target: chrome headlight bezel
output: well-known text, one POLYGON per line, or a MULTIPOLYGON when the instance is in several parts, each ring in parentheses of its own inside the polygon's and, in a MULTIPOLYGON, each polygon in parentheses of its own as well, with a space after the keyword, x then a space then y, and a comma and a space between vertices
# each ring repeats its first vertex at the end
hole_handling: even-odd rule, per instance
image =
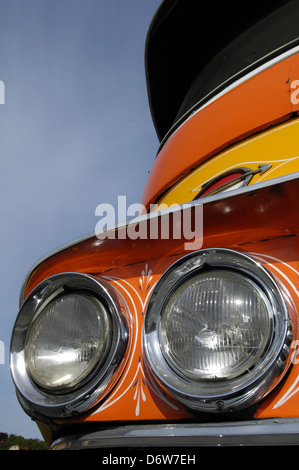
POLYGON ((103 280, 99 281, 88 275, 72 272, 51 276, 40 283, 28 296, 21 307, 13 329, 10 348, 10 364, 11 374, 21 403, 27 413, 33 415, 37 413, 43 416, 52 417, 68 417, 85 411, 101 398, 122 358, 126 348, 128 333, 127 321, 122 314, 121 302, 112 290, 108 282, 103 280), (26 363, 26 344, 31 327, 49 303, 71 293, 82 294, 91 298, 97 299, 104 305, 110 320, 111 330, 109 346, 105 352, 104 359, 94 366, 87 376, 74 386, 64 390, 59 388, 43 387, 34 380, 26 363))
POLYGON ((162 276, 155 286, 148 304, 145 316, 143 338, 145 356, 150 369, 162 385, 175 397, 189 408, 209 412, 217 412, 238 411, 248 407, 264 396, 271 387, 272 383, 283 373, 292 338, 291 324, 287 306, 280 288, 277 283, 267 270, 247 255, 232 250, 216 248, 198 251, 183 257, 174 263, 162 276), (178 368, 169 359, 169 355, 163 348, 163 343, 161 335, 161 318, 166 304, 172 293, 176 291, 187 279, 199 273, 203 273, 215 269, 226 270, 237 273, 259 288, 266 300, 269 312, 270 332, 262 354, 248 372, 244 372, 241 377, 219 379, 212 381, 206 380, 200 376, 196 379, 178 368))

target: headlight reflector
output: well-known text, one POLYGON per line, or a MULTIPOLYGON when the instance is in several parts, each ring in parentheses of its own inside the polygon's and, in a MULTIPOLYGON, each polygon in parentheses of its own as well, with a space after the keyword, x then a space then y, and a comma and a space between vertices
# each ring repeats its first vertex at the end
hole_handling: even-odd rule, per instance
POLYGON ((80 293, 72 293, 60 297, 54 300, 47 305, 31 326, 25 345, 25 361, 30 375, 35 382, 47 390, 60 391, 76 386, 99 364, 104 360, 107 350, 111 333, 111 321, 108 313, 101 302, 96 298, 80 293))
POLYGON ((222 270, 213 270, 198 274, 182 283, 170 297, 167 302, 161 316, 161 335, 162 347, 168 360, 180 373, 195 380, 204 379, 230 379, 250 369, 262 353, 269 339, 270 332, 269 303, 261 290, 255 284, 238 273, 222 270))
POLYGON ((22 305, 12 333, 10 353, 10 365, 12 377, 16 387, 19 399, 25 411, 31 416, 38 419, 40 415, 58 418, 84 412, 104 396, 108 388, 118 376, 115 372, 117 368, 124 367, 123 358, 127 342, 128 332, 128 325, 123 313, 128 308, 106 280, 99 281, 88 275, 76 273, 62 273, 48 278, 39 284, 28 296, 22 305))
POLYGON ((275 381, 280 380, 290 362, 286 361, 292 337, 291 323, 287 307, 279 287, 272 277, 262 266, 246 255, 231 250, 219 249, 212 249, 195 252, 180 259, 167 270, 156 285, 149 301, 145 317, 144 330, 144 352, 150 368, 157 378, 170 393, 188 407, 208 412, 233 411, 243 409, 253 404, 268 392, 275 381))

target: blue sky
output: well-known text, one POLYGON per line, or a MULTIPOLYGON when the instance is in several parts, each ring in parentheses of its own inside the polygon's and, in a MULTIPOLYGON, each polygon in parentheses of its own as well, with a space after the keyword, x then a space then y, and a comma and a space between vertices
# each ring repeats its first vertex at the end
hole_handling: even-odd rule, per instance
POLYGON ((5 85, 5 104, 0 104, 0 166, 1 222, 0 241, 1 259, 0 282, 1 298, 0 321, 0 340, 5 350, 4 364, 0 364, 0 431, 41 438, 39 431, 18 405, 9 371, 9 345, 11 333, 18 310, 19 291, 27 271, 42 256, 55 248, 94 231, 97 220, 95 213, 96 206, 103 203, 117 204, 118 195, 126 195, 128 205, 140 201, 147 175, 153 163, 158 144, 148 105, 144 69, 144 48, 147 31, 160 0, 0 0, 0 79, 5 85))

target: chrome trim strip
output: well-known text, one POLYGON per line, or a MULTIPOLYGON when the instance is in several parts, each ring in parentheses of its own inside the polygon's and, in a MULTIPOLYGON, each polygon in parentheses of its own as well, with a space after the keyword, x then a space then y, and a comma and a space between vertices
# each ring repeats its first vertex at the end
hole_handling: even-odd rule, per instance
MULTIPOLYGON (((255 69, 238 79, 237 79, 223 90, 215 95, 214 94, 218 88, 222 88, 226 82, 231 82, 236 77, 245 72, 247 68, 252 68, 253 65, 265 60, 269 56, 274 54, 282 48, 284 48, 288 45, 284 45, 255 62, 231 77, 210 92, 184 114, 169 130, 161 142, 157 154, 158 155, 162 148, 171 137, 190 119, 196 114, 224 95, 245 82, 276 64, 293 55, 299 52, 299 45, 294 47, 266 62, 259 66, 255 69), (211 94, 212 98, 208 99, 211 94), (203 102, 202 106, 199 105, 203 102)), ((299 39, 298 38, 287 44, 291 44, 299 39)))
POLYGON ((25 299, 25 291, 27 283, 30 277, 36 268, 46 260, 59 253, 79 243, 86 241, 94 236, 94 234, 89 234, 73 240, 54 249, 38 259, 31 267, 28 271, 24 279, 20 290, 19 299, 19 308, 21 307, 25 299))
MULTIPOLYGON (((210 203, 238 196, 239 195, 247 193, 252 193, 263 189, 294 180, 299 179, 299 171, 290 174, 277 177, 270 180, 239 188, 235 190, 224 192, 211 196, 207 196, 199 200, 192 201, 165 209, 164 210, 150 213, 137 217, 129 222, 125 222, 110 228, 110 231, 119 229, 128 225, 144 222, 152 218, 161 217, 165 215, 179 211, 185 208, 191 208, 197 206, 203 206, 210 203)), ((27 283, 34 270, 46 260, 79 243, 82 243, 96 237, 95 232, 87 235, 83 236, 57 248, 42 257, 35 263, 32 266, 27 273, 22 284, 19 297, 19 306, 21 306, 25 299, 25 291, 27 283)), ((285 125, 291 125, 294 123, 292 122, 285 125)))
MULTIPOLYGON (((95 432, 66 436, 53 442, 51 448, 72 450, 79 449, 119 448, 132 447, 137 448, 158 447, 178 447, 178 450, 183 447, 222 446, 265 446, 298 445, 299 439, 299 418, 272 418, 274 419, 256 420, 240 422, 214 423, 201 424, 197 423, 165 424, 133 425, 108 427, 95 432)), ((101 423, 102 428, 105 423, 101 423)))

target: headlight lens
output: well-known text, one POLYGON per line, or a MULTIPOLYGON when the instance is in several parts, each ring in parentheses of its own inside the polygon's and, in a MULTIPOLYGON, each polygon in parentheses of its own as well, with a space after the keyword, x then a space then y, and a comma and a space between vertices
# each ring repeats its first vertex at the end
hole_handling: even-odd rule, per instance
POLYGON ((264 268, 247 256, 230 250, 215 249, 196 252, 179 260, 166 271, 153 290, 146 313, 144 328, 144 347, 147 360, 151 369, 158 379, 174 396, 189 407, 209 412, 239 410, 249 406, 266 394, 275 380, 281 378, 292 337, 291 325, 286 305, 278 286, 272 277, 264 268))
POLYGON ((263 352, 269 339, 270 333, 269 303, 261 290, 254 283, 237 273, 217 270, 200 273, 182 283, 169 298, 161 315, 161 345, 170 364, 182 374, 194 379, 230 379, 250 369, 263 352))
POLYGON ((32 324, 27 337, 25 348, 25 361, 31 378, 42 387, 49 390, 60 391, 76 386, 91 373, 95 366, 100 364, 105 358, 110 341, 111 329, 111 322, 108 312, 97 298, 82 294, 73 293, 59 297, 48 304, 32 324))
POLYGON ((90 276, 77 273, 64 273, 50 277, 37 286, 24 301, 14 326, 11 340, 10 363, 11 371, 21 404, 28 414, 35 417, 40 415, 54 417, 66 417, 85 411, 103 397, 109 387, 118 376, 115 372, 118 367, 124 367, 122 360, 127 342, 127 322, 123 314, 128 307, 106 281, 99 282, 90 276))

